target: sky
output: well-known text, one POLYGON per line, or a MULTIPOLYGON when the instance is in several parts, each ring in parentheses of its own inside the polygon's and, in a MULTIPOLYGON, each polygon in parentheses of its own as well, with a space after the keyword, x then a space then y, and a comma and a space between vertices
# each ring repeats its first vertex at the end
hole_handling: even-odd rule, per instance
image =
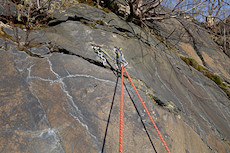
MULTIPOLYGON (((205 21, 206 17, 208 14, 208 4, 209 0, 206 1, 208 2, 201 3, 203 4, 198 6, 200 7, 195 10, 201 12, 194 17, 198 20, 198 21, 203 22, 205 21)), ((219 16, 218 14, 218 16, 217 20, 221 19, 222 20, 227 17, 230 16, 230 6, 224 3, 221 4, 225 6, 222 6, 219 16)), ((193 7, 194 6, 203 1, 204 0, 184 0, 182 4, 179 6, 183 6, 182 9, 182 10, 186 10, 193 7), (193 5, 190 4, 195 4, 192 6, 193 5)), ((162 4, 167 7, 170 8, 174 8, 176 5, 180 0, 163 0, 162 4)), ((216 0, 210 0, 212 2, 217 1, 214 3, 216 7, 217 5, 218 7, 218 1, 216 0)), ((226 2, 230 3, 229 0, 226 0, 226 2)), ((188 12, 191 13, 192 13, 192 11, 188 12)), ((216 10, 217 12, 217 9, 216 10)), ((214 14, 215 16, 215 13, 214 14)))

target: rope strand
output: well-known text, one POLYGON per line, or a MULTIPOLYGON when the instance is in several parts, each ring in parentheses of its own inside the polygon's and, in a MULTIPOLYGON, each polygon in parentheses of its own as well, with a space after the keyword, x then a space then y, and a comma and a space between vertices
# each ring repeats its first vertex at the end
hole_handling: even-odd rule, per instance
POLYGON ((124 86, 133 104, 137 113, 140 118, 142 124, 148 137, 151 144, 155 152, 156 153, 157 153, 156 149, 151 139, 146 127, 141 116, 139 111, 138 110, 136 105, 130 94, 130 92, 129 92, 127 87, 125 83, 124 82, 124 86))
POLYGON ((122 145, 123 141, 123 71, 124 67, 122 64, 121 71, 121 95, 120 110, 120 129, 119 144, 119 153, 123 153, 123 149, 122 145))
POLYGON ((113 96, 111 105, 108 118, 105 132, 103 143, 102 147, 102 151, 101 152, 103 153, 104 152, 104 148, 106 140, 106 139, 108 128, 110 121, 112 111, 115 98, 117 88, 119 77, 119 75, 117 71, 117 76, 116 83, 113 96))
POLYGON ((147 108, 139 94, 137 90, 130 77, 128 73, 124 67, 124 69, 127 75, 129 80, 130 80, 131 83, 134 88, 134 89, 136 92, 144 108, 148 115, 148 116, 153 124, 159 136, 162 141, 162 142, 164 145, 168 153, 170 153, 170 152, 164 140, 163 139, 163 138, 160 133, 160 132, 157 127, 150 114, 147 108))

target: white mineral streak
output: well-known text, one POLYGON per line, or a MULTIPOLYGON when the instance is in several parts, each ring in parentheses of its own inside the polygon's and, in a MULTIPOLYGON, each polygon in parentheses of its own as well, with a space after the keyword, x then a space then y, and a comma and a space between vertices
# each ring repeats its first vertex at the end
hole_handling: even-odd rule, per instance
MULTIPOLYGON (((43 137, 44 133, 46 136, 46 138, 51 137, 53 137, 55 141, 52 141, 51 148, 50 147, 49 152, 51 152, 57 148, 60 148, 62 153, 64 153, 64 150, 62 146, 59 138, 55 132, 55 131, 50 128, 49 128, 47 129, 46 129, 42 131, 41 132, 38 137, 43 137)), ((47 126, 51 127, 45 112, 45 110, 40 100, 35 93, 31 90, 30 90, 33 95, 37 100, 39 103, 41 107, 44 112, 43 116, 40 122, 43 122, 45 119, 45 122, 49 125, 47 126)), ((33 84, 31 79, 35 78, 31 76, 31 70, 34 65, 31 65, 28 69, 27 67, 28 75, 26 79, 27 83, 28 81, 29 87, 29 88, 33 88, 32 84, 33 84)), ((43 79, 39 77, 38 77, 40 79, 45 80, 47 79, 43 79)), ((57 131, 56 131, 57 133, 59 132, 57 131)))
MULTIPOLYGON (((71 111, 69 113, 73 118, 79 122, 82 126, 86 128, 87 134, 92 137, 96 142, 97 140, 96 136, 95 136, 90 132, 88 127, 84 120, 84 116, 83 115, 75 103, 74 104, 73 98, 68 91, 67 92, 66 86, 63 80, 64 79, 70 77, 74 77, 72 76, 72 75, 64 77, 58 76, 60 75, 56 73, 53 69, 53 67, 51 62, 47 57, 48 64, 49 62, 50 69, 56 77, 57 78, 56 80, 52 80, 51 83, 56 82, 60 83, 60 87, 66 95, 68 99, 67 99, 70 103, 70 107, 71 111)), ((75 75, 73 76, 75 77, 79 76, 77 75, 75 75)), ((82 77, 84 75, 79 75, 80 76, 82 77)), ((91 77, 93 76, 90 77, 95 79, 95 77, 91 77)), ((101 80, 103 79, 99 79, 98 78, 96 79, 101 80)))
POLYGON ((164 82, 161 78, 158 73, 157 67, 155 68, 156 70, 155 75, 157 76, 160 81, 169 92, 170 90, 170 94, 171 93, 173 97, 175 97, 177 101, 178 101, 181 106, 183 112, 185 112, 185 110, 182 103, 174 93, 164 82))
MULTIPOLYGON (((31 82, 30 85, 31 89, 33 84, 31 79, 36 79, 42 81, 48 82, 52 85, 54 83, 59 83, 60 85, 60 87, 66 95, 69 103, 69 107, 70 111, 69 114, 82 125, 86 129, 87 133, 87 135, 91 136, 94 140, 98 142, 96 136, 94 135, 90 132, 88 127, 86 121, 84 121, 84 117, 83 115, 77 106, 74 102, 73 98, 70 93, 69 93, 63 80, 67 78, 73 78, 80 77, 89 78, 103 82, 110 83, 114 83, 113 81, 95 77, 96 76, 93 76, 85 74, 70 74, 67 71, 68 75, 63 77, 62 77, 57 73, 53 70, 53 66, 50 60, 49 61, 49 57, 46 57, 47 60, 49 64, 50 70, 56 77, 56 79, 55 80, 43 78, 38 76, 31 76, 31 70, 34 65, 31 65, 28 69, 27 67, 28 73, 28 77, 25 79, 29 82, 31 82)), ((36 98, 40 104, 42 108, 43 108, 42 104, 39 99, 33 91, 31 91, 32 93, 36 98)), ((46 115, 45 118, 48 122, 46 115)))

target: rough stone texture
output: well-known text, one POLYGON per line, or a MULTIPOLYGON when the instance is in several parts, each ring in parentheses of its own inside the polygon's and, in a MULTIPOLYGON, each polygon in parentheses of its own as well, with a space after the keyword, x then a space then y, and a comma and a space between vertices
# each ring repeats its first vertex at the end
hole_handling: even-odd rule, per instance
MULTIPOLYGON (((61 13, 60 13, 52 27, 40 31, 43 35, 42 40, 49 41, 62 49, 59 53, 53 53, 49 54, 47 44, 41 47, 31 49, 31 52, 40 53, 44 58, 31 57, 24 52, 20 52, 13 43, 9 45, 8 51, 0 50, 0 102, 0 152, 67 152, 100 152, 102 145, 106 125, 115 85, 116 77, 110 69, 102 66, 101 61, 93 51, 91 44, 97 44, 101 46, 114 56, 113 50, 114 46, 122 47, 126 59, 129 63, 127 70, 130 74, 152 116, 172 153, 184 152, 188 153, 209 152, 230 152, 230 125, 229 100, 225 93, 213 82, 201 73, 187 66, 180 58, 177 53, 168 50, 167 46, 154 36, 143 32, 135 25, 126 23, 111 13, 107 14, 101 10, 80 4, 61 13), (106 20, 111 19, 116 26, 95 24, 94 26, 87 24, 83 24, 80 20, 72 19, 75 15, 93 23, 99 19, 106 20), (140 41, 129 36, 141 37, 140 41), (157 105, 157 101, 162 103, 166 106, 157 105), (78 14, 84 9, 84 14, 78 14)), ((124 152, 153 152, 153 149, 128 94, 124 91, 124 152)), ((113 109, 105 146, 105 152, 118 152, 119 134, 119 114, 120 86, 119 84, 113 109)), ((226 65, 230 60, 215 47, 211 52, 208 48, 202 51, 202 56, 210 69, 218 73, 227 80, 229 76, 229 71, 226 65), (214 61, 222 65, 223 70, 209 62, 206 54, 214 61)), ((142 117, 157 151, 162 153, 166 152, 155 130, 134 91, 126 79, 124 79, 129 91, 142 117)), ((200 57, 194 50, 198 49, 184 40, 190 41, 189 37, 185 37, 175 45, 180 53, 194 58, 202 64, 200 57)), ((155 23, 162 36, 167 36, 167 27, 163 22, 171 22, 177 26, 182 24, 174 19, 155 23)), ((193 36, 197 42, 201 42, 200 49, 211 45, 215 46, 211 40, 207 41, 203 37, 193 36)), ((188 32, 181 26, 182 31, 188 36, 188 32)), ((174 33, 172 37, 176 38, 178 33, 174 33)))
POLYGON ((193 23, 180 19, 169 19, 161 22, 158 22, 152 25, 153 27, 168 43, 177 48, 179 53, 190 57, 196 59, 199 64, 205 66, 214 72, 223 77, 226 81, 230 82, 230 74, 229 76, 230 68, 229 66, 230 62, 229 57, 224 54, 224 53, 218 46, 211 38, 207 32, 201 27, 193 23))

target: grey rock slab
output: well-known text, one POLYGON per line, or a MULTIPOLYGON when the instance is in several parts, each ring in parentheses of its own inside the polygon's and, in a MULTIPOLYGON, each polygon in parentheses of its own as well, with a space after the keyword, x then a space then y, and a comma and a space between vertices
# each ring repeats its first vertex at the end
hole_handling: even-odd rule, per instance
POLYGON ((1 103, 0 107, 1 119, 0 125, 1 133, 0 135, 1 139, 1 152, 32 152, 30 151, 45 152, 55 150, 54 152, 63 152, 59 142, 57 134, 49 126, 49 122, 47 119, 45 111, 41 103, 37 97, 34 93, 30 91, 30 84, 27 79, 23 77, 19 71, 15 68, 15 64, 14 57, 10 51, 0 51, 1 61, 1 76, 0 80, 1 93, 0 99, 1 103))
MULTIPOLYGON (((78 55, 96 60, 97 54, 96 55, 91 47, 91 44, 101 44, 111 55, 115 57, 114 53, 112 50, 115 46, 123 48, 125 57, 130 63, 136 67, 139 65, 142 66, 143 62, 147 64, 154 65, 153 60, 153 54, 150 49, 146 49, 146 46, 141 44, 138 40, 132 39, 128 39, 110 32, 106 32, 102 30, 96 29, 92 29, 92 28, 72 21, 68 21, 57 26, 50 30, 51 32, 46 33, 50 40, 54 42, 59 46, 78 55), (52 33, 52 31, 56 31, 52 33)), ((153 81, 146 81, 148 80, 152 80, 152 75, 154 75, 154 68, 150 67, 151 70, 146 69, 145 75, 143 76, 139 73, 135 72, 138 77, 139 75, 141 80, 145 80, 147 84, 149 84, 152 88, 153 83, 149 83, 153 81), (148 76, 148 79, 142 78, 148 76)), ((156 79, 155 83, 159 83, 159 79, 156 75, 156 79)), ((166 89, 163 84, 163 90, 168 93, 168 89, 166 89)), ((163 93, 162 91, 157 93, 163 93)), ((138 69, 143 69, 143 67, 138 69)), ((153 87, 157 87, 157 85, 153 87)), ((172 96, 171 95, 170 100, 172 96)))
MULTIPOLYGON (((47 63, 52 71, 57 77, 57 80, 48 80, 45 78, 37 78, 33 75, 34 82, 32 86, 36 90, 34 91, 42 102, 50 121, 51 126, 59 127, 62 120, 62 125, 66 125, 63 128, 58 128, 61 139, 63 143, 64 150, 67 152, 72 151, 77 152, 80 146, 82 151, 99 152, 101 147, 104 134, 104 129, 114 89, 115 83, 111 80, 115 79, 114 74, 110 71, 92 64, 78 57, 60 54, 56 54, 46 59, 50 62, 47 63), (49 99, 53 97, 52 95, 46 100, 44 96, 44 90, 49 90, 48 93, 57 92, 54 84, 58 83, 64 92, 64 96, 59 91, 58 94, 62 95, 64 102, 49 99), (51 117, 56 114, 56 112, 60 112, 58 118, 51 117), (57 110, 58 104, 64 107, 62 110, 60 106, 57 110), (47 89, 41 86, 43 83, 47 89), (54 82, 48 85, 47 82, 54 82), (60 71, 60 69, 64 69, 66 71, 60 71), (67 130, 71 128, 71 132, 67 130), (73 137, 70 133, 74 133, 73 137), (71 125, 67 122, 71 122, 71 125), (64 65, 60 68, 58 67, 64 65)), ((115 145, 118 144, 118 135, 114 132, 118 132, 118 119, 116 119, 119 115, 119 106, 116 102, 112 116, 110 128, 107 139, 106 151, 111 152, 115 152, 115 145), (109 143, 113 142, 113 144, 109 143)), ((125 110, 128 115, 129 121, 127 119, 127 124, 124 129, 128 135, 133 132, 135 126, 135 131, 140 131, 137 133, 139 137, 144 134, 141 129, 141 125, 133 126, 138 118, 130 103, 126 94, 125 95, 125 110), (140 126, 140 129, 136 128, 140 126)), ((130 139, 126 136, 124 139, 124 145, 126 145, 126 149, 135 152, 139 152, 144 148, 138 147, 135 149, 134 145, 138 140, 139 146, 146 144, 146 149, 150 151, 151 147, 146 136, 141 142, 138 138, 130 139)), ((119 94, 115 100, 118 101, 119 94)), ((30 74, 34 74, 33 69, 30 74)), ((119 89, 116 93, 119 93, 119 89)), ((60 96, 56 95, 54 96, 58 97, 60 96)))
MULTIPOLYGON (((68 21, 58 25, 49 29, 46 34, 52 42, 55 42, 58 46, 81 56, 100 61, 92 50, 91 45, 93 43, 99 44, 112 55, 115 55, 112 51, 113 47, 116 46, 122 47, 126 60, 130 63, 127 67, 128 72, 133 76, 146 83, 154 92, 154 96, 158 97, 162 101, 168 106, 171 101, 180 110, 189 116, 193 117, 193 121, 188 121, 189 123, 198 127, 196 131, 202 137, 209 133, 208 126, 213 126, 214 129, 222 129, 222 134, 226 136, 229 126, 226 120, 229 120, 228 111, 220 112, 221 109, 224 109, 224 104, 229 101, 224 93, 210 80, 194 69, 191 70, 177 55, 169 51, 161 44, 155 48, 151 48, 137 40, 125 38, 120 35, 98 29, 94 29, 91 27, 72 21, 68 21), (216 104, 220 108, 218 112, 219 119, 215 119, 215 117, 207 114, 215 110, 216 104), (204 82, 208 82, 213 85, 210 87, 206 87, 207 83, 204 82), (215 94, 214 91, 217 91, 223 94, 215 94), (205 101, 212 100, 210 104, 205 101), (206 104, 200 106, 199 102, 206 104), (199 105, 202 109, 196 109, 199 105), (205 105, 210 105, 209 107, 205 107, 205 105), (200 78, 196 78, 197 74, 200 78), (212 95, 216 95, 214 99, 212 95)), ((153 43, 158 43, 156 38, 153 38, 153 43)), ((65 74, 66 72, 61 72, 65 74)))
MULTIPOLYGON (((78 57, 57 54, 52 56, 49 58, 52 65, 52 70, 60 77, 56 77, 61 79, 64 85, 63 87, 71 100, 67 103, 66 110, 72 116, 85 127, 87 127, 89 136, 93 144, 91 152, 98 152, 102 144, 106 122, 114 89, 115 84, 105 78, 111 76, 115 79, 111 71, 96 66, 78 57), (59 69, 57 63, 64 66, 59 69), (60 71, 60 69, 67 69, 64 71, 60 71), (102 72, 100 74, 94 72, 102 72)), ((125 104, 124 106, 125 110, 124 120, 126 120, 124 127, 124 145, 126 151, 137 152, 142 152, 143 150, 147 152, 152 152, 152 148, 148 141, 147 137, 141 137, 141 135, 145 135, 141 125, 138 121, 138 117, 125 92, 124 98, 125 104), (140 147, 144 145, 146 147, 140 147)), ((119 101, 119 85, 113 110, 105 147, 105 152, 116 152, 116 147, 118 144, 118 132, 119 122, 118 118, 119 114, 119 106, 117 102, 119 101)), ((154 107, 154 104, 148 100, 148 97, 144 93, 140 92, 151 113, 155 112, 156 115, 153 114, 154 117, 159 117, 157 124, 160 130, 166 135, 163 131, 165 130, 165 126, 161 120, 158 113, 162 111, 160 107, 154 107)), ((138 103, 138 108, 143 116, 145 122, 149 128, 149 132, 152 132, 151 136, 157 144, 160 143, 157 135, 151 127, 150 129, 151 123, 139 102, 137 102, 138 99, 131 87, 127 86, 132 91, 133 99, 138 103)), ((82 137, 82 141, 86 143, 80 147, 84 150, 88 150, 90 142, 86 140, 89 138, 82 137)), ((67 132, 61 133, 62 139, 66 140, 67 132)), ((82 136, 76 132, 75 127, 72 127, 76 137, 82 136)), ((72 142, 66 147, 67 151, 74 143, 72 142)), ((156 147, 159 151, 164 152, 164 148, 156 147)), ((165 139, 168 141, 173 141, 170 139, 165 139)), ((174 122, 175 118, 171 120, 174 122)))
MULTIPOLYGON (((29 137, 14 149, 24 152, 33 147, 39 152, 45 152, 53 149, 53 152, 99 152, 101 148, 115 84, 116 77, 111 70, 102 66, 101 60, 94 51, 91 45, 96 44, 101 46, 110 54, 115 57, 113 46, 122 47, 124 56, 129 63, 126 68, 133 80, 159 129, 172 152, 212 152, 209 148, 219 151, 223 148, 224 152, 229 152, 229 148, 221 139, 229 140, 230 119, 229 110, 226 106, 229 102, 227 96, 216 84, 194 69, 187 66, 178 55, 172 52, 154 36, 147 37, 151 47, 142 41, 125 37, 118 33, 104 29, 98 29, 67 18, 68 20, 34 34, 43 35, 42 41, 50 42, 60 48, 60 53, 52 53, 40 58, 29 57, 25 52, 19 52, 16 46, 11 45, 9 51, 0 50, 1 61, 1 69, 0 94, 3 101, 10 102, 2 104, 1 110, 4 123, 2 127, 4 134, 0 140, 5 147, 5 153, 12 147, 8 141, 15 145, 19 138, 13 138, 14 132, 6 132, 10 127, 6 123, 22 129, 27 132, 16 135, 29 137), (30 140, 30 145, 24 145, 30 140), (163 103, 164 107, 156 104, 163 103), (17 122, 11 122, 11 118, 17 122), (12 102, 10 96, 13 96, 12 102)), ((125 152, 153 152, 152 147, 141 124, 140 119, 125 91, 124 95, 125 109, 124 118, 125 122, 124 131, 124 140, 125 152)), ((77 16, 94 20, 105 18, 114 20, 110 22, 115 27, 115 21, 121 20, 116 24, 118 28, 128 29, 125 22, 112 15, 112 17, 98 9, 80 4, 76 7, 68 9, 73 14, 68 16, 77 16), (78 10, 79 6, 83 7, 78 10)), ((119 83, 106 144, 106 152, 116 152, 119 141, 118 135, 119 131, 119 105, 120 81, 119 83)), ((158 152, 166 152, 137 96, 125 77, 125 82, 150 134, 151 138, 157 146, 158 152)), ((207 50, 209 41, 205 43, 200 35, 197 41, 199 50, 207 50)), ((166 38, 172 30, 164 31, 168 26, 159 23, 160 31, 166 38)), ((44 48, 44 54, 48 51, 45 45, 31 50, 37 53, 44 48)), ((180 25, 177 20, 169 20, 170 24, 180 25)), ((211 51, 209 56, 211 60, 217 53, 211 51)), ((184 50, 181 46, 181 52, 188 55, 190 54, 184 50)), ((226 59, 221 53, 220 60, 226 59)), ((108 60, 114 67, 114 61, 108 60)), ((179 37, 175 32, 172 37, 179 37)), ((139 28, 132 25, 141 32, 139 28)), ((62 16, 68 13, 63 12, 62 16)))
POLYGON ((66 9, 63 11, 56 11, 56 13, 54 13, 55 21, 50 21, 52 22, 56 22, 61 21, 59 22, 64 22, 68 20, 71 20, 84 22, 90 24, 94 24, 94 26, 104 30, 113 32, 115 31, 120 34, 122 35, 128 32, 128 36, 134 36, 143 37, 147 39, 143 32, 139 27, 134 25, 134 24, 129 22, 129 23, 125 21, 120 17, 111 12, 107 13, 103 10, 87 5, 83 4, 80 3, 73 7, 66 9), (101 26, 97 26, 101 24, 97 22, 101 22, 104 24, 101 26))
MULTIPOLYGON (((14 148, 15 151, 29 152, 33 149, 38 152, 78 152, 80 150, 84 152, 99 152, 101 147, 104 136, 104 132, 110 107, 116 79, 115 75, 109 70, 91 63, 84 59, 73 55, 66 55, 59 53, 54 53, 41 59, 28 56, 26 53, 15 50, 13 52, 9 51, 5 51, 0 54, 4 60, 1 60, 2 64, 1 72, 3 72, 1 86, 1 91, 8 87, 10 90, 17 89, 17 94, 15 94, 11 102, 1 108, 4 124, 9 122, 9 125, 0 126, 5 131, 1 136, 1 144, 5 144, 1 148, 5 152, 9 152, 13 147, 9 144, 16 144, 14 148), (7 106, 13 102, 14 104, 14 110, 21 110, 16 115, 15 120, 19 121, 22 126, 12 123, 17 130, 11 132, 9 129, 11 125, 10 120, 15 114, 9 114, 9 117, 5 117, 3 107, 7 106), (28 123, 20 122, 20 114, 28 111, 33 114, 28 123), (21 95, 26 96, 28 91, 27 99, 22 100, 25 106, 21 107, 15 104, 19 98, 15 97, 21 95), (44 115, 36 117, 36 114, 42 114, 35 110, 41 110, 44 115), (16 88, 18 84, 22 84, 22 89, 16 88), (31 125, 29 130, 24 130, 27 125, 31 125), (13 89, 9 84, 10 83, 15 85, 13 89), (12 77, 11 81, 7 81, 11 76, 12 77), (44 121, 40 121, 41 116, 44 121), (8 85, 3 86, 4 82, 8 85), (32 98, 29 106, 30 97, 32 98), (8 65, 7 61, 11 61, 8 65), (18 130, 19 126, 22 130, 18 130), (21 61, 24 61, 23 66, 21 61), (40 126, 36 127, 37 123, 40 126), (8 67, 11 67, 13 71, 8 67)), ((124 127, 124 144, 126 152, 152 152, 153 150, 139 119, 139 118, 126 92, 124 93, 125 111, 124 118, 125 122, 124 127)), ((190 131, 201 147, 203 151, 208 149, 190 127, 184 128, 185 124, 182 120, 177 119, 165 110, 153 104, 144 93, 140 91, 142 97, 148 107, 150 112, 153 116, 156 123, 172 150, 175 146, 170 144, 177 141, 172 139, 173 136, 168 129, 190 131), (163 122, 163 120, 170 120, 170 122, 163 122)), ((105 147, 105 152, 116 152, 118 144, 119 114, 119 102, 120 85, 118 85, 117 95, 115 99, 115 102, 106 142, 105 147)), ((161 153, 165 151, 143 108, 139 102, 132 87, 128 84, 128 88, 140 112, 154 142, 161 153)), ((5 102, 6 96, 0 99, 5 102)), ((24 120, 30 115, 24 115, 24 120)), ((183 138, 183 134, 178 137, 183 138)), ((192 150, 190 146, 187 150, 192 150)))
POLYGON ((201 65, 207 66, 210 70, 219 75, 225 80, 229 82, 230 76, 229 71, 229 67, 226 65, 229 65, 230 60, 228 56, 224 54, 224 53, 212 39, 204 28, 200 27, 194 23, 178 18, 180 19, 168 19, 164 20, 161 22, 155 22, 151 25, 160 36, 165 40, 168 45, 172 46, 176 49, 177 49, 180 54, 193 58, 201 65))
POLYGON ((42 45, 44 46, 39 47, 35 47, 30 49, 30 51, 34 54, 41 55, 45 55, 49 53, 50 53, 50 49, 46 46, 42 45))

